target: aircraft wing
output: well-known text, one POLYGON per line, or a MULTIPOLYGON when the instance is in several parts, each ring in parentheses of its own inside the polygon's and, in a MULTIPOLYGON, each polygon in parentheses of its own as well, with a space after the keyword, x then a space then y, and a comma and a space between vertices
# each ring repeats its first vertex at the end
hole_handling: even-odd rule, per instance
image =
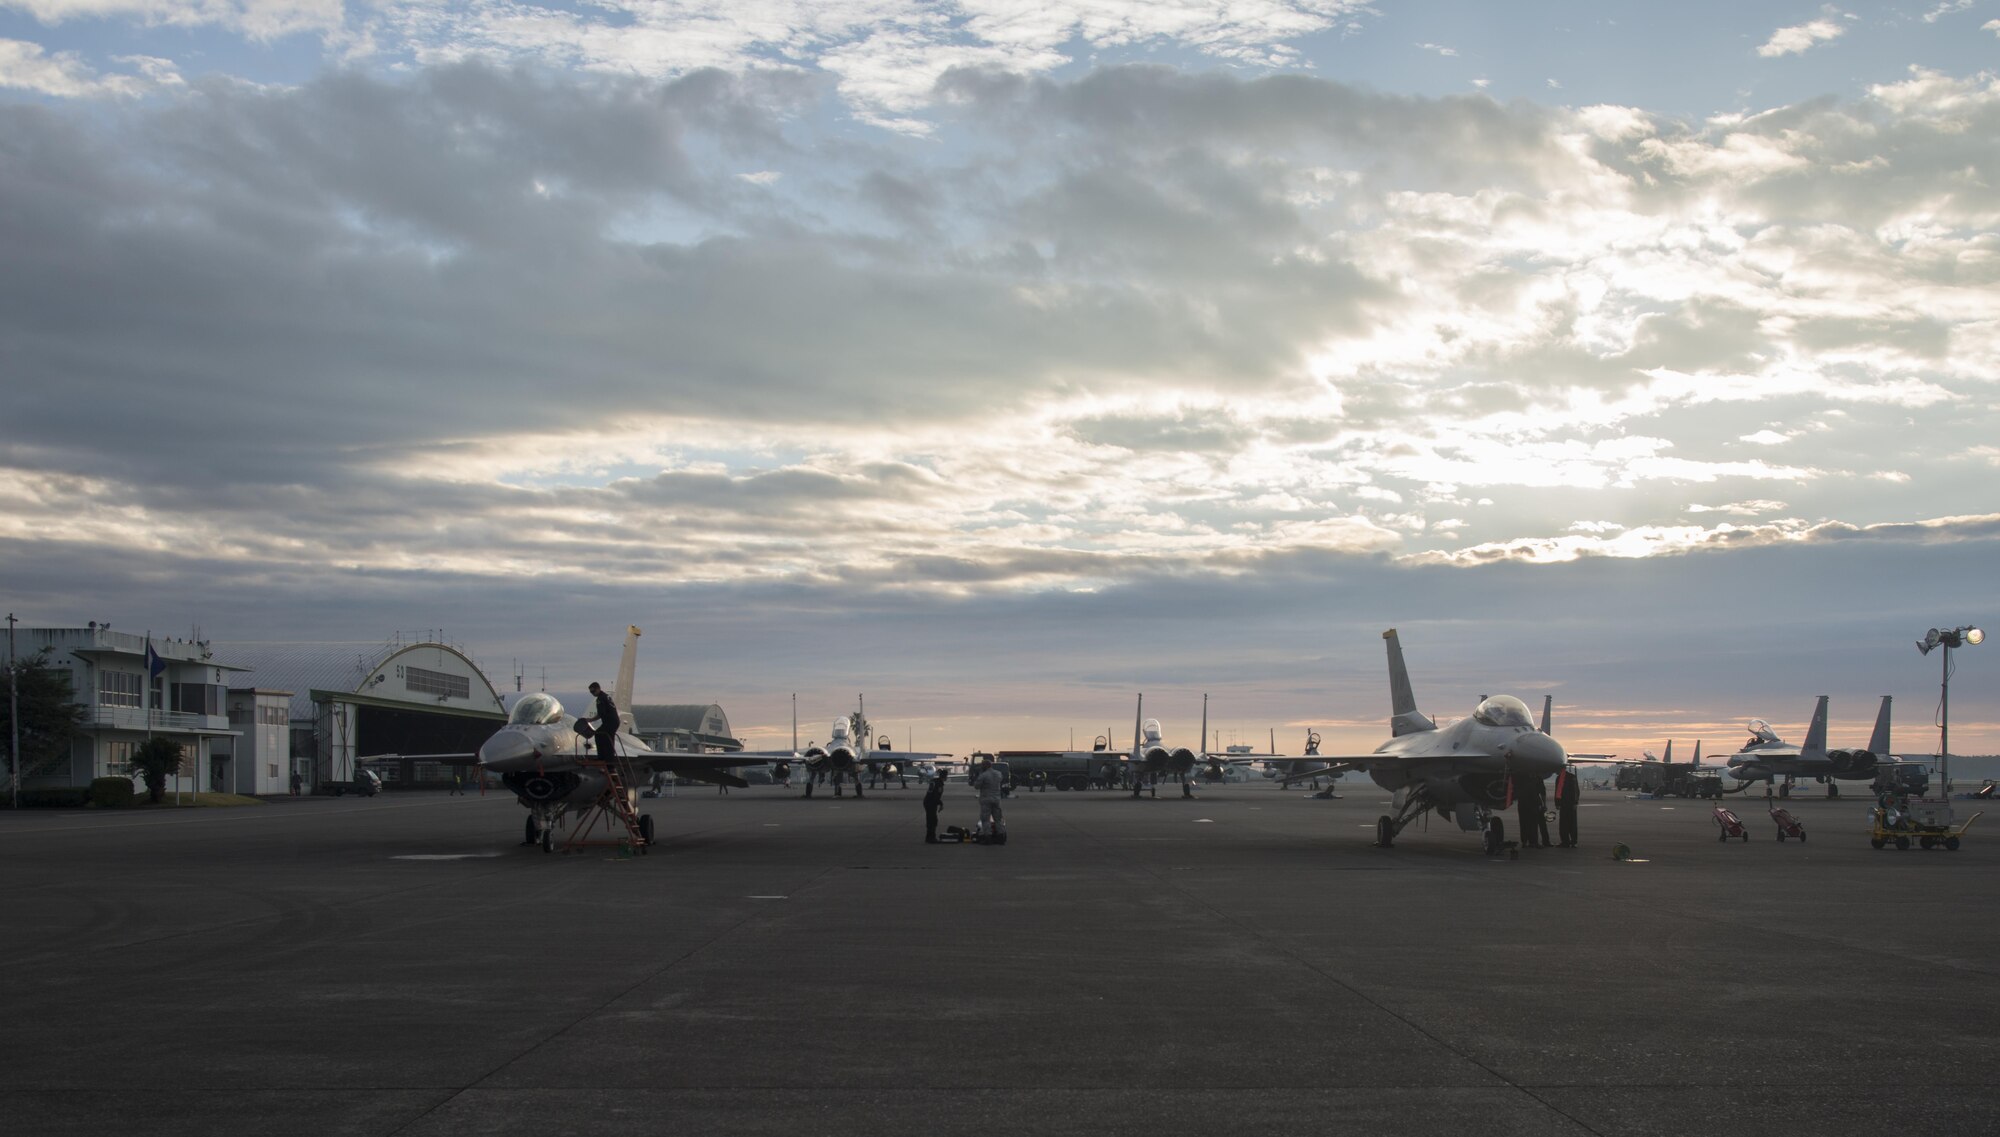
POLYGON ((884 750, 871 750, 860 756, 858 760, 866 762, 897 762, 901 761, 920 762, 935 762, 952 757, 950 753, 942 753, 884 750))
POLYGON ((442 765, 463 766, 478 766, 478 755, 473 753, 411 754, 385 753, 384 754, 356 757, 355 764, 373 764, 407 760, 434 762, 442 765))

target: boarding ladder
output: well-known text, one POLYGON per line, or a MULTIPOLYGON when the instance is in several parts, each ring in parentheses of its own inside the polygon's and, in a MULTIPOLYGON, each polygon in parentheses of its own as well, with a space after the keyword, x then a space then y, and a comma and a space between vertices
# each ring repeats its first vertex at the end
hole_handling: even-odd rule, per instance
POLYGON ((611 761, 598 763, 604 772, 606 783, 604 791, 595 802, 583 809, 563 846, 563 852, 580 851, 589 847, 618 847, 644 854, 651 843, 651 818, 640 816, 636 807, 636 792, 630 788, 632 773, 628 760, 622 755, 616 755, 611 761), (601 837, 596 832, 600 825, 604 828, 601 837))

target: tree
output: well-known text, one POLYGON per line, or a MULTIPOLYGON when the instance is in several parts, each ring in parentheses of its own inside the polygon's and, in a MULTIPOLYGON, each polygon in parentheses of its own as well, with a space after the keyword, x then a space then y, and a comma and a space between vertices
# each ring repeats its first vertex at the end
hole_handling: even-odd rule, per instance
MULTIPOLYGON (((50 666, 51 649, 45 647, 35 656, 16 661, 13 676, 19 709, 20 773, 24 778, 53 771, 69 760, 73 739, 82 729, 87 709, 75 701, 69 669, 50 666)), ((12 744, 12 710, 4 692, 0 692, 0 749, 12 744)), ((5 678, 5 669, 0 667, 0 680, 5 678)))
POLYGON ((131 763, 131 772, 142 775, 147 789, 149 802, 158 803, 162 800, 167 776, 180 772, 184 750, 180 742, 164 737, 152 737, 136 748, 131 763))

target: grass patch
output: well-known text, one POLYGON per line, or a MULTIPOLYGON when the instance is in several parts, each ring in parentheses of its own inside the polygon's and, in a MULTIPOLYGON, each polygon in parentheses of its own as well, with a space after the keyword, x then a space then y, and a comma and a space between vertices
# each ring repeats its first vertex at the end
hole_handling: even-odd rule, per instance
POLYGON ((133 803, 133 808, 152 809, 232 807, 239 806, 255 806, 267 804, 258 798, 230 793, 208 792, 189 793, 183 792, 177 805, 173 792, 168 790, 160 803, 148 803, 143 796, 133 803))

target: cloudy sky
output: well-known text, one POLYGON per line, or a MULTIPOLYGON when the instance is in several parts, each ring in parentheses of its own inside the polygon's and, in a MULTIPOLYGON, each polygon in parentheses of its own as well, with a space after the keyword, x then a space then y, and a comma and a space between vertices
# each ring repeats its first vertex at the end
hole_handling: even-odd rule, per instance
MULTIPOLYGON (((1553 694, 1573 748, 1735 743, 1752 715, 1796 736, 1816 694, 1834 697, 1835 741, 1865 736, 1879 694, 1898 696, 1898 750, 1933 750, 1939 662, 1911 646, 1928 626, 1992 620, 2000 548, 2000 0, 1876 4, 1247 0, 601 0, 573 5, 412 0, 0 0, 0 592, 28 623, 187 630, 225 641, 348 641, 441 627, 506 686, 608 678, 624 623, 643 625, 642 696, 720 702, 757 743, 786 742, 794 690, 808 735, 866 691, 875 720, 923 748, 1054 745, 1129 726, 1132 694, 1186 736, 1208 691, 1222 740, 1374 744, 1386 713, 1379 632, 1400 627, 1425 709, 1455 717, 1483 693, 1553 694)), ((1953 692, 1954 751, 2000 752, 2000 653, 1964 652, 1953 692)))

